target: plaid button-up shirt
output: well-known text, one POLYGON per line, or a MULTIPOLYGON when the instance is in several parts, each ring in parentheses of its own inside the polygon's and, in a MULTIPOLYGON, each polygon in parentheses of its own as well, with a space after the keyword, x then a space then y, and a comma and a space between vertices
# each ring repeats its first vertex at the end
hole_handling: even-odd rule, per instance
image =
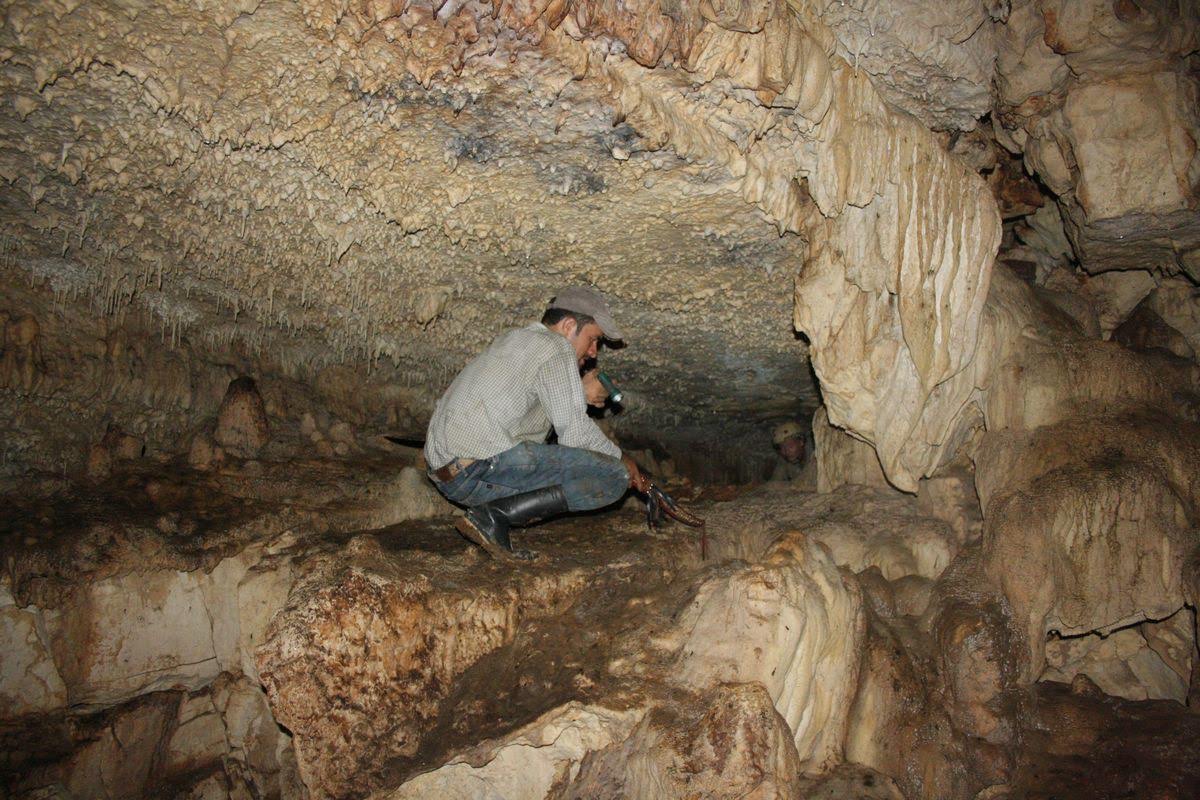
POLYGON ((537 321, 525 327, 505 332, 462 370, 438 402, 426 433, 425 458, 431 468, 438 469, 456 458, 487 459, 523 442, 542 443, 553 425, 561 445, 587 449, 620 458, 621 452, 586 413, 586 404, 576 354, 569 340, 537 321))

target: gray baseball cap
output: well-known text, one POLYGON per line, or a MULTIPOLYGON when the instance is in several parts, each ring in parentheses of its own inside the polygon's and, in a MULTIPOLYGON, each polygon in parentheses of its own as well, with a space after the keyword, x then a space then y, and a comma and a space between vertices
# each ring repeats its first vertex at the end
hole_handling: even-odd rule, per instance
POLYGON ((600 328, 605 338, 614 341, 624 341, 624 335, 616 325, 604 297, 597 291, 587 287, 578 286, 561 289, 551 301, 549 308, 562 309, 591 316, 600 328))

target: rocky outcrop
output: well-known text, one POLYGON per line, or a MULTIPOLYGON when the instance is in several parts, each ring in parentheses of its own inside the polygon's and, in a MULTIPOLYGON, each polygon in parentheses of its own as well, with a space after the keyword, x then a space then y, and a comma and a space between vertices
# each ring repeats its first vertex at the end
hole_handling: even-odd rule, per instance
POLYGON ((874 567, 889 582, 912 576, 930 580, 937 578, 956 556, 959 546, 949 525, 920 511, 913 499, 892 490, 846 485, 829 494, 798 495, 783 486, 770 485, 740 499, 736 507, 716 509, 708 521, 712 536, 711 549, 717 558, 730 557, 757 560, 792 530, 822 545, 837 565, 859 573, 874 567))
POLYGON ((991 88, 997 51, 996 36, 1008 14, 1008 5, 968 0, 942 4, 869 2, 851 4, 826 0, 809 4, 837 38, 836 54, 855 69, 864 71, 888 103, 911 114, 929 128, 971 130, 992 108, 991 88))
POLYGON ((800 765, 790 730, 762 685, 757 683, 721 684, 683 705, 658 707, 649 712, 637 729, 622 742, 589 755, 574 775, 568 775, 564 787, 547 795, 561 800, 591 798, 704 796, 714 798, 736 798, 749 796, 782 797, 799 791, 800 765))
POLYGON ((313 570, 292 593, 284 612, 276 618, 258 655, 258 672, 266 685, 276 717, 294 734, 301 775, 312 791, 327 796, 352 795, 364 772, 394 756, 414 756, 456 679, 481 657, 512 642, 522 617, 561 613, 585 586, 584 574, 570 570, 539 574, 528 580, 488 592, 466 585, 454 592, 391 565, 372 541, 363 539, 331 562, 313 570))
POLYGON ((432 797, 460 800, 483 797, 528 798, 532 800, 563 796, 561 786, 576 776, 586 756, 625 739, 645 713, 638 709, 618 711, 572 703, 554 710, 500 741, 479 746, 433 771, 412 779, 396 790, 377 795, 378 800, 415 800, 432 797))
POLYGON ((802 770, 820 773, 843 760, 849 702, 857 684, 862 632, 861 599, 854 583, 843 578, 829 556, 812 540, 797 532, 780 537, 753 567, 712 577, 699 587, 694 601, 679 623, 688 631, 677 667, 677 679, 685 685, 703 687, 719 683, 757 682, 765 687, 793 734, 802 770))
POLYGON ((1058 198, 1077 261, 1089 272, 1123 269, 1152 269, 1167 275, 1185 273, 1200 281, 1196 252, 1200 245, 1200 227, 1195 212, 1200 119, 1197 115, 1197 80, 1186 64, 1200 37, 1200 17, 1194 4, 1182 2, 1120 3, 1025 0, 1013 3, 1007 24, 997 29, 1000 46, 996 69, 998 90, 997 137, 1015 152, 1023 152, 1026 164, 1058 198))
POLYGON ((1026 433, 998 434, 985 443, 976 461, 980 493, 986 520, 984 537, 989 574, 1005 592, 1028 653, 1023 672, 1031 679, 1042 671, 1047 632, 1068 636, 1097 632, 1104 635, 1136 623, 1170 617, 1186 604, 1182 570, 1195 545, 1191 524, 1198 496, 1195 425, 1161 415, 1102 417, 1061 423, 1026 433))

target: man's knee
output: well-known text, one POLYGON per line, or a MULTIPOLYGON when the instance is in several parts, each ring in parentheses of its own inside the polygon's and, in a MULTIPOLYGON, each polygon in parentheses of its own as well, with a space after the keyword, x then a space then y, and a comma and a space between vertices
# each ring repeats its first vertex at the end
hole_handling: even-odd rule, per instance
POLYGON ((606 459, 604 464, 602 480, 606 491, 604 505, 614 503, 624 495, 629 485, 630 479, 628 469, 620 460, 614 459, 610 462, 606 459))
POLYGON ((619 459, 597 455, 590 465, 578 472, 576 478, 567 489, 568 498, 571 510, 578 511, 598 509, 616 502, 623 496, 628 486, 629 478, 628 471, 619 459))

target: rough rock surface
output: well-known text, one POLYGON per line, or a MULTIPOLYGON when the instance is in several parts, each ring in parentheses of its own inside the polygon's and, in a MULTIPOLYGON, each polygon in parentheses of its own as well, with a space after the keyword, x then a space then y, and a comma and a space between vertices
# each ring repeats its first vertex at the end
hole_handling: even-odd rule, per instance
POLYGON ((380 795, 391 800, 416 800, 432 797, 460 800, 483 797, 498 797, 537 800, 551 796, 551 791, 575 777, 585 756, 626 738, 642 716, 640 710, 616 711, 571 703, 550 712, 499 742, 481 746, 469 753, 457 757, 436 770, 414 778, 395 791, 380 795))
POLYGON ((1000 46, 996 65, 998 137, 1016 152, 1023 152, 1025 163, 1057 197, 1077 260, 1091 273, 1115 269, 1153 269, 1166 274, 1186 273, 1199 280, 1200 223, 1195 213, 1200 119, 1197 115, 1197 78, 1187 62, 1200 40, 1200 13, 1194 3, 1171 1, 1110 3, 1099 0, 1023 0, 1014 3, 1006 25, 996 29, 1000 46))
POLYGON ((253 379, 243 376, 230 383, 218 412, 213 437, 217 444, 233 455, 244 458, 254 458, 270 439, 270 429, 264 402, 253 379))
POLYGON ((576 800, 593 798, 705 796, 714 798, 763 797, 785 797, 799 790, 800 764, 791 731, 776 709, 766 689, 759 683, 720 684, 689 702, 657 707, 648 713, 636 731, 621 742, 589 755, 551 797, 576 800))
POLYGON ((847 485, 830 494, 800 495, 773 484, 741 497, 736 509, 720 506, 709 520, 712 551, 719 557, 755 558, 791 530, 823 544, 838 565, 859 572, 875 566, 890 582, 913 574, 927 579, 937 578, 950 563, 959 549, 954 535, 948 524, 919 512, 914 499, 889 490, 847 485), (722 530, 736 531, 736 535, 726 536, 722 530))
POLYGON ((1026 674, 1033 678, 1041 669, 1047 632, 1071 635, 1098 632, 1104 635, 1139 621, 1165 619, 1178 611, 1186 601, 1182 567, 1196 546, 1192 521, 1200 494, 1200 460, 1193 444, 1200 432, 1194 424, 1158 414, 1132 417, 1103 416, 1044 427, 1028 433, 994 434, 976 459, 979 491, 987 520, 984 533, 988 571, 1005 592, 1028 651, 1026 674))
POLYGON ((415 756, 426 732, 436 720, 439 706, 459 676, 484 655, 512 643, 521 617, 562 614, 586 586, 585 574, 570 569, 532 575, 526 580, 484 592, 461 576, 457 592, 421 576, 411 577, 388 562, 374 540, 356 541, 323 568, 315 567, 292 592, 283 613, 277 617, 258 656, 258 671, 268 690, 278 720, 295 734, 297 756, 304 782, 319 794, 342 796, 352 791, 362 773, 394 756, 415 756))
POLYGON ((1087 675, 1106 695, 1134 700, 1169 699, 1184 704, 1187 698, 1196 641, 1193 615, 1190 609, 1183 608, 1166 620, 1144 623, 1119 630, 1104 637, 1092 634, 1065 639, 1057 638, 1047 643, 1046 668, 1039 679, 1069 683, 1079 674, 1087 675))
POLYGON ((1132 762, 1108 750, 1118 719, 1191 731, 1177 703, 1200 692, 1195 626, 1200 410, 1197 5, 1179 0, 750 1, 469 0, 465 2, 14 0, 0 27, 0 482, 5 570, 0 579, 0 794, 18 796, 537 796, 827 796, 996 797, 1128 790, 1178 795, 1198 773, 1194 754, 1137 734, 1132 762), (805 414, 821 395, 816 444, 822 494, 706 486, 707 506, 710 564, 686 530, 647 536, 631 510, 539 527, 546 560, 527 573, 484 561, 445 525, 451 510, 425 481, 414 442, 449 378, 501 328, 533 319, 555 287, 589 282, 609 294, 630 346, 603 354, 629 399, 610 427, 681 473, 757 482, 772 421, 805 414))

